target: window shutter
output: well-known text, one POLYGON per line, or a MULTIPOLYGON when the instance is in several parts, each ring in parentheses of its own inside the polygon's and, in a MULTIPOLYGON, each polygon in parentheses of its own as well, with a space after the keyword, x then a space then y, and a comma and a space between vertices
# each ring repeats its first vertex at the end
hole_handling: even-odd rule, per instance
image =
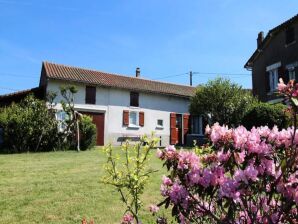
POLYGON ((288 71, 287 73, 285 67, 281 66, 278 68, 278 81, 279 83, 279 79, 282 78, 284 82, 284 83, 288 83, 289 79, 288 71))
POLYGON ((144 112, 140 111, 142 112, 139 112, 139 126, 142 126, 143 128, 144 124, 144 112))
POLYGON ((186 136, 189 132, 190 116, 189 114, 184 114, 183 117, 183 127, 184 131, 183 129, 184 139, 184 143, 182 144, 186 144, 186 136))
POLYGON ((123 125, 129 125, 129 111, 127 110, 123 110, 123 125))
POLYGON ((178 140, 178 136, 176 135, 178 135, 176 127, 176 113, 171 113, 170 116, 170 144, 173 145, 177 144, 178 140))
POLYGON ((266 72, 265 75, 265 87, 266 93, 270 92, 270 85, 269 72, 266 72))

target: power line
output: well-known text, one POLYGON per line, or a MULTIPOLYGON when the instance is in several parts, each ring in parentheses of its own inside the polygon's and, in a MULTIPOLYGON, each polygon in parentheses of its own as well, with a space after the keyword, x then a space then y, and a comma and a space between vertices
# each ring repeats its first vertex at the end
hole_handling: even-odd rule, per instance
POLYGON ((227 76, 251 76, 251 74, 245 73, 224 73, 216 72, 218 73, 212 72, 193 72, 193 74, 198 75, 212 75, 227 76))
MULTIPOLYGON (((192 72, 192 75, 211 75, 226 76, 239 76, 236 78, 240 77, 247 76, 251 76, 251 74, 245 73, 228 73, 212 72, 192 72)), ((184 73, 173 75, 164 76, 160 76, 160 78, 153 79, 155 80, 159 80, 175 77, 179 76, 188 75, 191 73, 187 72, 185 73, 184 73)), ((237 77, 233 77, 235 78, 237 77)))
POLYGON ((187 72, 185 73, 183 73, 174 75, 162 76, 159 78, 153 79, 156 80, 167 79, 168 78, 180 76, 184 75, 188 75, 190 73, 187 72))
POLYGON ((1 87, 0 85, 0 89, 12 91, 20 91, 20 89, 16 89, 5 87, 1 87))

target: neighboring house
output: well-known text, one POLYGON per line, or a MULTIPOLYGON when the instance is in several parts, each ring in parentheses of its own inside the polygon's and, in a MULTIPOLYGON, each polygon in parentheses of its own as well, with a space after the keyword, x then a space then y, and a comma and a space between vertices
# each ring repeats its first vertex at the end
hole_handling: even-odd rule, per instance
POLYGON ((31 94, 35 96, 36 98, 40 99, 44 99, 45 97, 45 92, 43 88, 41 87, 35 87, 37 88, 27 89, 29 90, 24 90, 16 92, 10 94, 0 95, 0 106, 5 106, 11 104, 11 102, 13 102, 17 103, 21 101, 23 99, 28 95, 31 94))
POLYGON ((263 32, 259 32, 257 40, 257 48, 244 67, 247 69, 252 71, 252 80, 253 94, 257 96, 261 101, 270 102, 277 102, 280 100, 276 93, 279 78, 283 78, 286 83, 291 79, 297 80, 298 76, 298 14, 290 19, 269 31, 265 38, 263 32))
POLYGON ((203 126, 201 116, 189 116, 189 103, 190 97, 194 95, 195 91, 194 87, 161 82, 153 81, 141 78, 139 69, 136 70, 136 77, 130 77, 86 69, 45 62, 43 62, 40 80, 40 88, 44 90, 44 94, 51 92, 55 92, 59 94, 55 100, 58 120, 63 120, 65 116, 60 103, 62 99, 60 92, 60 86, 69 84, 77 86, 78 91, 75 95, 75 109, 84 114, 92 116, 97 128, 97 145, 103 145, 109 143, 116 145, 120 145, 127 139, 138 140, 140 136, 145 134, 150 135, 153 130, 156 136, 161 139, 158 146, 165 146, 169 144, 174 144, 183 145, 187 144, 192 145, 194 139, 198 140, 202 139, 203 133, 203 126))

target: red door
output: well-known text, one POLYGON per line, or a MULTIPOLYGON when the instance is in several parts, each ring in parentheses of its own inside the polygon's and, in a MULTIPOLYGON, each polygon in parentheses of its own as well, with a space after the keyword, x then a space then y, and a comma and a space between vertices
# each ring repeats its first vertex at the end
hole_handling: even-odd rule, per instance
POLYGON ((81 113, 92 117, 93 121, 93 122, 96 126, 97 132, 96 145, 99 146, 103 146, 104 144, 104 113, 97 113, 85 112, 81 112, 81 113))

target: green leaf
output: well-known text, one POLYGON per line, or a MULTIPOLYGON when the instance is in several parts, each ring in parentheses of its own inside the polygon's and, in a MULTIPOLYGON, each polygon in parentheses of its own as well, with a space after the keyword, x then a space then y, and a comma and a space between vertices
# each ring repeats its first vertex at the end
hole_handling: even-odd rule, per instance
POLYGON ((298 107, 298 99, 294 98, 291 98, 292 103, 297 107, 298 107))

